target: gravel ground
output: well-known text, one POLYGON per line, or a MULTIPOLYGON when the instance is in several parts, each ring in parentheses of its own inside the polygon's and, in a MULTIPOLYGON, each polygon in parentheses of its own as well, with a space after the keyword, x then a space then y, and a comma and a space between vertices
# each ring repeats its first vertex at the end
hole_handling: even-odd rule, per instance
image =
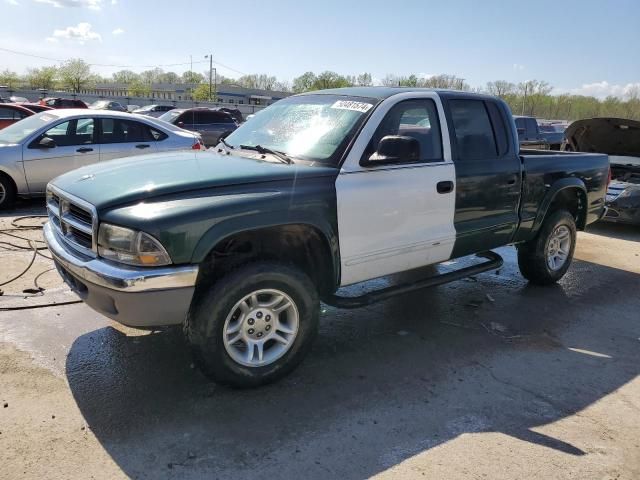
MULTIPOLYGON (((236 391, 210 384, 194 367, 179 328, 146 333, 119 326, 80 304, 16 311, 0 311, 0 477, 9 479, 166 478, 292 478, 320 479, 399 478, 495 479, 538 478, 571 479, 640 479, 640 229, 614 225, 598 225, 579 236, 575 263, 560 284, 545 288, 530 287, 518 274, 513 248, 499 249, 506 262, 501 270, 357 310, 323 309, 320 334, 309 357, 299 369, 278 384, 250 391, 236 391)), ((53 271, 41 277, 45 292, 33 298, 21 291, 51 264, 39 256, 35 268, 17 282, 4 286, 0 307, 74 299, 53 271)), ((33 253, 0 250, 0 283, 21 270, 33 253)), ((0 219, 0 229, 15 216, 43 212, 36 201, 0 219)))

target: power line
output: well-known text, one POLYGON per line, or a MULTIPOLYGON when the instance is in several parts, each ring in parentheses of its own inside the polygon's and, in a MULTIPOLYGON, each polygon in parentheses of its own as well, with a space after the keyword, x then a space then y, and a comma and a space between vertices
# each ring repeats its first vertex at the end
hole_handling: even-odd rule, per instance
MULTIPOLYGON (((167 67, 171 67, 189 65, 193 63, 199 64, 209 62, 206 60, 197 60, 199 61, 166 64, 136 65, 122 65, 112 64, 88 63, 89 66, 100 67, 123 68, 146 68, 167 67)), ((0 51, 3 51, 18 55, 50 61, 58 63, 63 63, 65 60, 42 56, 14 50, 2 47, 0 47, 0 51)), ((233 68, 213 60, 213 63, 226 69, 242 75, 247 75, 246 73, 233 68)))

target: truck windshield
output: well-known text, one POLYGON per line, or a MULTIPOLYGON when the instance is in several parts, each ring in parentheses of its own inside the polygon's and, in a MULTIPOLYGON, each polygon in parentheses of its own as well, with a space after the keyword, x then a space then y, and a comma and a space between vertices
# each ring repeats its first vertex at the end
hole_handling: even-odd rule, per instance
POLYGON ((23 119, 1 130, 0 131, 0 144, 9 144, 20 143, 33 133, 35 131, 49 122, 58 118, 58 117, 47 112, 43 112, 23 119))
POLYGON ((226 138, 226 143, 236 148, 242 145, 254 147, 259 146, 282 152, 288 156, 305 160, 336 164, 352 136, 378 101, 371 98, 321 94, 290 97, 282 100, 256 114, 226 138))

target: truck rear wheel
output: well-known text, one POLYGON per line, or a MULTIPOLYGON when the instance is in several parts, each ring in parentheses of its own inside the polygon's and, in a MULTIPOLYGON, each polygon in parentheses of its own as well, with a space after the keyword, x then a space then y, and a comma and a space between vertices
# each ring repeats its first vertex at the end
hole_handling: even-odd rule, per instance
POLYGON ((532 283, 540 285, 547 285, 556 282, 564 276, 570 265, 573 257, 576 240, 576 227, 574 217, 565 210, 560 210, 550 214, 544 221, 536 237, 532 240, 526 243, 518 245, 518 263, 521 274, 532 283))
POLYGON ((198 294, 185 323, 185 332, 197 363, 205 374, 217 382, 239 388, 254 387, 272 382, 291 372, 302 360, 308 351, 316 334, 319 314, 319 301, 315 286, 306 274, 294 267, 268 262, 260 262, 246 265, 221 278, 209 289, 198 294))

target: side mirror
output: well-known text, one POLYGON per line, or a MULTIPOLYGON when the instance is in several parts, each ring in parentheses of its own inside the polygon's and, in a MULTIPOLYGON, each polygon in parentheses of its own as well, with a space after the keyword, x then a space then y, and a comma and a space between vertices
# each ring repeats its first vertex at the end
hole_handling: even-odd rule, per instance
POLYGON ((367 162, 368 165, 384 164, 402 162, 420 161, 420 144, 418 140, 412 137, 406 136, 400 136, 390 135, 382 138, 379 143, 376 152, 370 156, 367 162))
POLYGON ((38 143, 38 148, 42 148, 47 149, 54 148, 57 146, 55 141, 49 137, 43 137, 38 143))

